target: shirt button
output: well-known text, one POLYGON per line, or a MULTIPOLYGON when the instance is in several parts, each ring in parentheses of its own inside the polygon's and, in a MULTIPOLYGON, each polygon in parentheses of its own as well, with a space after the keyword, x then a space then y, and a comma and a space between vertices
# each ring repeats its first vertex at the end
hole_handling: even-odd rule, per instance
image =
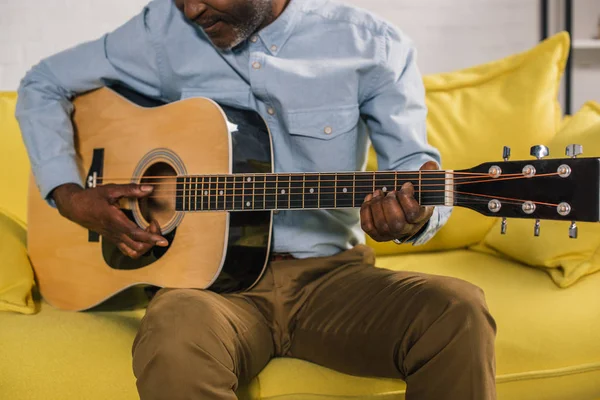
POLYGON ((268 114, 270 115, 274 115, 275 113, 275 112, 274 108, 270 107, 267 110, 268 114))
POLYGON ((251 37, 250 40, 252 43, 256 43, 258 40, 258 36, 255 35, 251 37))
POLYGON ((328 135, 332 134, 333 130, 331 126, 327 126, 326 128, 325 126, 324 133, 328 135))
POLYGON ((262 67, 260 62, 254 62, 252 65, 253 68, 258 70, 259 69, 262 67))
POLYGON ((278 48, 276 45, 272 45, 270 49, 271 49, 271 51, 275 52, 279 49, 278 48))

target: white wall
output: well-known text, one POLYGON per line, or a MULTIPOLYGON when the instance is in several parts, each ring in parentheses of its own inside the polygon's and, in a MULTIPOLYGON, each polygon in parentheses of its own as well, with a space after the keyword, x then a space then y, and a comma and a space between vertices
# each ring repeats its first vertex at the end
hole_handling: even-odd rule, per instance
MULTIPOLYGON (((539 0, 345 0, 352 4, 369 9, 380 14, 397 25, 414 39, 418 47, 420 68, 425 73, 449 71, 493 60, 529 48, 537 43, 539 32, 539 0)), ((27 69, 44 57, 82 41, 95 38, 119 25, 140 10, 148 0, 0 0, 0 90, 15 90, 27 69)), ((579 84, 582 95, 575 98, 592 98, 596 93, 588 93, 589 86, 579 84)), ((574 0, 581 1, 600 2, 596 0, 574 0)))

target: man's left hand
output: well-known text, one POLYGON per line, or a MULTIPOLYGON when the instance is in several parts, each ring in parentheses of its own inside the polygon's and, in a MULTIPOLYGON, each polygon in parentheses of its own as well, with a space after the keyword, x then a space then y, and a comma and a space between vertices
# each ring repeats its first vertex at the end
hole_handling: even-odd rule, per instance
MULTIPOLYGON (((414 186, 408 182, 403 185, 399 191, 393 191, 386 193, 379 190, 372 194, 367 195, 360 211, 362 229, 374 240, 378 242, 384 242, 396 239, 402 240, 414 236, 429 220, 433 212, 433 207, 420 205, 414 197, 414 186)), ((424 164, 420 170, 440 170, 436 162, 431 161, 424 164)))

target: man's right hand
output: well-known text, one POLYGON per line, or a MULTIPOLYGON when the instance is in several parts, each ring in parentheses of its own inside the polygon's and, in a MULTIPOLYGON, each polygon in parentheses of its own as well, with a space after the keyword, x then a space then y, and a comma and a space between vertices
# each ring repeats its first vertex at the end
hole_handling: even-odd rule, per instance
POLYGON ((90 189, 84 189, 80 186, 75 184, 67 184, 57 187, 51 194, 61 215, 66 218, 92 231, 96 232, 115 244, 123 254, 135 259, 140 257, 156 245, 163 247, 168 246, 168 241, 160 235, 160 227, 156 221, 152 221, 151 225, 145 230, 141 229, 120 210, 118 206, 120 198, 142 198, 148 196, 154 189, 150 186, 142 186, 134 184, 121 185, 109 184, 90 189))

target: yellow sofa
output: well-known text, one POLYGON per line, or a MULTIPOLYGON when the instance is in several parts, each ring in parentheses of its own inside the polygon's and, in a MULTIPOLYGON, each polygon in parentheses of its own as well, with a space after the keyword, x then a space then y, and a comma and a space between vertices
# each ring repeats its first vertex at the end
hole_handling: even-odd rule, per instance
MULTIPOLYGON (((370 243, 378 252, 378 266, 398 270, 409 270, 458 277, 478 285, 485 291, 489 307, 497 322, 497 387, 499 400, 600 399, 600 273, 593 273, 593 265, 563 285, 561 265, 526 265, 494 248, 496 240, 520 240, 509 221, 509 235, 488 239, 498 228, 498 222, 465 210, 456 210, 449 223, 432 242, 422 247, 370 243)), ((21 304, 12 304, 12 310, 0 312, 0 400, 37 400, 98 399, 129 400, 138 398, 131 366, 131 344, 144 310, 143 296, 138 291, 92 312, 75 313, 56 310, 39 298, 34 289, 32 298, 24 295, 21 304)), ((558 135, 562 124, 556 96, 567 52, 568 36, 561 34, 529 51, 492 63, 453 73, 425 77, 430 115, 428 122, 430 140, 441 149, 446 168, 461 168, 500 157, 503 144, 511 145, 518 158, 525 157, 530 143, 548 142, 558 135)), ((349 376, 299 360, 281 358, 272 360, 256 379, 238 391, 241 399, 315 400, 370 399, 404 399, 405 385, 403 381, 349 376)), ((0 228, 12 236, 10 248, 0 246, 0 310, 2 306, 3 273, 14 267, 6 256, 17 245, 24 246, 26 229, 26 185, 28 166, 16 123, 12 118, 16 96, 12 93, 1 93, 0 98, 0 198, 0 228), (5 164, 9 158, 10 171, 5 164)), ((599 236, 596 226, 585 232, 589 241, 599 236)), ((371 156, 369 168, 376 168, 376 160, 371 156)))

